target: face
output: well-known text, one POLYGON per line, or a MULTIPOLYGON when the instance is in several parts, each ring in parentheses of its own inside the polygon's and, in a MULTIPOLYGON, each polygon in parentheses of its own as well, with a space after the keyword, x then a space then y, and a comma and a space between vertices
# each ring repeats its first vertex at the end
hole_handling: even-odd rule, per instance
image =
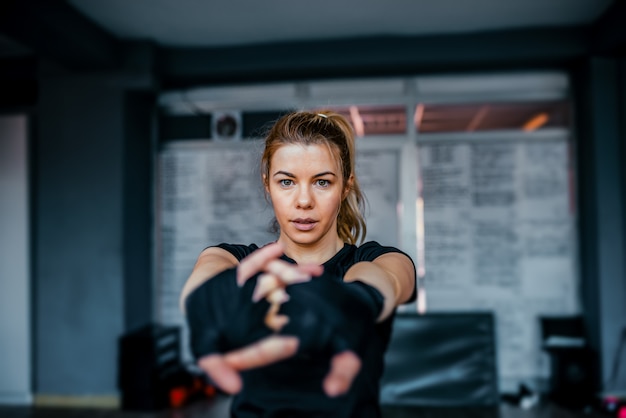
POLYGON ((272 202, 276 218, 280 227, 280 241, 287 245, 312 246, 335 243, 338 239, 337 226, 337 219, 344 192, 343 182, 340 165, 333 156, 329 148, 323 145, 301 145, 291 144, 280 147, 274 154, 270 162, 269 177, 266 181, 266 186, 272 202))

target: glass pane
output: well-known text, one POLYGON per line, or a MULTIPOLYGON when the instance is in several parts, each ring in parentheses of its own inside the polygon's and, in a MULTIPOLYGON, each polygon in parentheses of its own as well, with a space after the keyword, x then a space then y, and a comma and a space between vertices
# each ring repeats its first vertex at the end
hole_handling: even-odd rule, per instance
POLYGON ((330 107, 326 107, 346 117, 351 123, 358 137, 373 135, 402 135, 406 133, 406 107, 403 105, 352 105, 354 106, 330 107))
POLYGON ((507 130, 522 131, 532 131, 540 129, 560 127, 568 128, 570 123, 569 106, 568 101, 552 101, 548 102, 512 102, 449 104, 418 104, 414 116, 416 129, 420 133, 462 132, 507 130))

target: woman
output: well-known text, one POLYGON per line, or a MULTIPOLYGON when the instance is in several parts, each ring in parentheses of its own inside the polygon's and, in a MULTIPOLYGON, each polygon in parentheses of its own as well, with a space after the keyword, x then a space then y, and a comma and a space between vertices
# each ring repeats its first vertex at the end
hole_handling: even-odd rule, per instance
POLYGON ((393 316, 396 307, 415 298, 415 268, 410 258, 397 249, 370 242, 357 246, 357 242, 365 236, 366 229, 361 210, 363 198, 355 172, 355 147, 353 129, 342 115, 326 112, 294 112, 280 118, 267 135, 261 163, 262 179, 274 211, 279 233, 278 241, 264 246, 219 244, 202 252, 182 292, 181 301, 186 312, 191 334, 191 347, 199 365, 222 390, 235 395, 232 405, 233 417, 379 417, 378 394, 384 354, 390 335, 393 316))

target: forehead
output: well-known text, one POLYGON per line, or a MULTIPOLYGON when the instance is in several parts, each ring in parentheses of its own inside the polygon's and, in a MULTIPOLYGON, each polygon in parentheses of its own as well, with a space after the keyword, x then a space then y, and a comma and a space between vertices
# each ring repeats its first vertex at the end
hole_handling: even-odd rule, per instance
POLYGON ((309 145, 297 144, 286 144, 277 149, 271 159, 271 171, 290 169, 290 170, 301 169, 321 169, 333 171, 338 171, 340 165, 336 153, 332 152, 331 147, 325 144, 313 144, 309 145))

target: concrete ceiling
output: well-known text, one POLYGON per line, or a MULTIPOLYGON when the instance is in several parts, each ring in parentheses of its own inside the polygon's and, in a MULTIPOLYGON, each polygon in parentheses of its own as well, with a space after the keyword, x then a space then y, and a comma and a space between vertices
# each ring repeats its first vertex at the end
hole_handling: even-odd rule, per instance
POLYGON ((428 35, 453 34, 508 29, 585 25, 591 23, 608 8, 613 0, 318 0, 314 1, 282 0, 253 1, 247 0, 230 0, 219 3, 205 0, 68 0, 74 8, 111 34, 121 39, 150 40, 160 45, 173 47, 230 46, 292 41, 322 40, 368 36, 401 35, 428 35))

